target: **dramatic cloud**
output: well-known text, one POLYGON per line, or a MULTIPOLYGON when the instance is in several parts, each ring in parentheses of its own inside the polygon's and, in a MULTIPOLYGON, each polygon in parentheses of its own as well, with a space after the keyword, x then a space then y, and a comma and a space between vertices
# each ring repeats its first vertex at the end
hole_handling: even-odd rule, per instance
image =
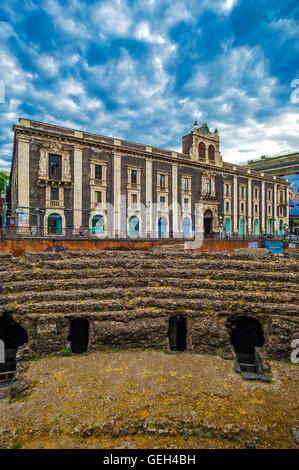
POLYGON ((206 121, 212 129, 217 126, 220 135, 222 155, 226 161, 241 162, 268 153, 298 149, 299 121, 296 85, 299 89, 298 51, 299 47, 299 6, 295 0, 262 0, 258 6, 251 0, 135 0, 79 0, 43 0, 39 2, 28 0, 4 0, 1 5, 0 20, 0 84, 5 87, 4 102, 0 104, 0 167, 9 170, 12 152, 12 126, 20 116, 175 150, 181 150, 181 137, 189 131, 195 119, 200 123, 206 121))

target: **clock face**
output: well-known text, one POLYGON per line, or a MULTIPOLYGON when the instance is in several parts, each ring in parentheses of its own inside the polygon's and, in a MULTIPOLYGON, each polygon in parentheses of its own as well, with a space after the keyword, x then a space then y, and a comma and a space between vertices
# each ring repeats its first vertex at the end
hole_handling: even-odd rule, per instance
POLYGON ((209 130, 208 127, 205 126, 203 129, 206 135, 207 133, 208 135, 209 130))

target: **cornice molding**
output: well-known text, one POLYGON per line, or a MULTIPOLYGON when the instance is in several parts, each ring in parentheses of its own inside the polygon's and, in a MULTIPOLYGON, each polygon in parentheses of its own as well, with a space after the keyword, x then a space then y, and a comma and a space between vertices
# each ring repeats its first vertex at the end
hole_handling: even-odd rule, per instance
MULTIPOLYGON (((136 156, 153 161, 160 161, 179 166, 183 166, 193 168, 199 170, 204 170, 213 171, 218 174, 227 175, 236 175, 248 179, 249 175, 238 172, 238 169, 234 166, 233 168, 217 167, 204 162, 198 162, 187 158, 184 159, 178 155, 177 157, 167 156, 153 151, 149 152, 143 150, 133 149, 128 147, 122 146, 121 147, 100 141, 90 139, 86 140, 78 137, 54 132, 50 130, 34 129, 15 125, 13 128, 15 132, 16 140, 28 141, 33 138, 36 139, 44 139, 53 143, 59 143, 81 149, 88 148, 111 152, 111 153, 123 156, 136 156)), ((250 178, 266 182, 273 183, 273 176, 269 175, 262 176, 259 174, 255 175, 251 173, 250 178)), ((290 183, 287 182, 282 182, 281 180, 276 182, 286 186, 290 183)))

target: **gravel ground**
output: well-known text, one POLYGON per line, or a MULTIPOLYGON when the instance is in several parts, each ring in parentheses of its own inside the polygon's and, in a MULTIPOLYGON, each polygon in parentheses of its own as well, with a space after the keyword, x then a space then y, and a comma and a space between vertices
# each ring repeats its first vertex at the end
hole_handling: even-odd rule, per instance
POLYGON ((233 361, 224 360, 219 357, 188 353, 166 354, 160 351, 125 350, 100 352, 64 357, 46 357, 31 362, 23 377, 30 385, 29 391, 18 396, 17 400, 10 400, 5 393, 0 394, 0 448, 218 448, 297 448, 296 433, 299 429, 298 396, 299 367, 295 364, 271 361, 273 377, 272 383, 251 382, 243 380, 233 369, 233 361))

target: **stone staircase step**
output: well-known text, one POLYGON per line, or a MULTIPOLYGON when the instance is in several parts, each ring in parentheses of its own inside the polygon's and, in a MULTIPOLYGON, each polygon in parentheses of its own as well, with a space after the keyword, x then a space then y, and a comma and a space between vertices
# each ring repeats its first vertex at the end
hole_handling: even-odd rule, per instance
MULTIPOLYGON (((152 297, 156 299, 178 298, 183 299, 199 299, 210 298, 215 295, 215 289, 208 288, 196 289, 185 289, 173 287, 132 286, 124 289, 123 286, 118 287, 111 284, 102 289, 91 287, 88 289, 82 289, 79 281, 73 289, 66 290, 64 283, 60 283, 54 290, 44 291, 39 290, 26 292, 25 285, 21 292, 13 292, 9 291, 9 294, 4 294, 0 295, 0 304, 16 302, 16 303, 37 302, 41 302, 51 300, 67 300, 96 299, 100 300, 107 299, 128 299, 152 297)), ((224 302, 226 300, 248 302, 285 303, 295 304, 297 300, 298 294, 285 293, 274 291, 262 291, 246 292, 238 290, 218 289, 216 294, 221 297, 224 302)))
POLYGON ((256 372, 256 366, 253 362, 253 365, 252 363, 248 364, 242 363, 239 362, 240 368, 242 372, 256 372))
POLYGON ((262 375, 255 372, 243 372, 242 370, 241 374, 242 378, 246 380, 261 380, 262 375))
POLYGON ((41 302, 19 303, 13 302, 0 305, 0 313, 11 312, 23 314, 33 312, 42 314, 51 313, 71 312, 76 310, 79 304, 81 312, 89 310, 93 311, 112 310, 123 310, 127 311, 146 308, 157 309, 165 309, 170 312, 179 313, 189 310, 194 312, 194 315, 207 314, 230 315, 237 312, 242 313, 261 314, 266 313, 270 315, 286 315, 289 317, 298 315, 299 309, 297 304, 267 303, 263 302, 257 303, 226 300, 221 296, 218 301, 214 296, 211 298, 203 296, 197 299, 158 298, 150 297, 126 299, 111 299, 97 300, 93 299, 71 300, 70 299, 57 301, 57 300, 41 302))
MULTIPOLYGON (((204 278, 198 279, 190 279, 186 280, 182 279, 167 278, 156 279, 151 277, 143 278, 130 278, 126 277, 118 277, 113 279, 113 286, 126 288, 133 287, 159 287, 163 288, 176 287, 183 289, 199 289, 230 290, 234 290, 246 292, 274 291, 293 294, 297 295, 298 291, 297 285, 293 283, 256 281, 253 283, 245 281, 225 279, 227 280, 209 279, 204 278)), ((103 289, 111 287, 111 278, 81 278, 80 280, 64 279, 29 279, 25 281, 17 281, 11 280, 2 283, 3 293, 10 293, 38 291, 41 292, 54 290, 64 288, 65 290, 77 288, 79 284, 81 290, 94 288, 103 289)))
POLYGON ((158 279, 168 278, 185 279, 198 279, 203 278, 208 279, 223 280, 227 279, 232 280, 255 281, 257 280, 274 282, 274 281, 294 283, 299 279, 299 275, 295 273, 285 273, 266 271, 260 271, 258 274, 253 271, 241 273, 237 271, 227 270, 221 270, 217 271, 206 268, 204 266, 200 269, 180 269, 169 266, 165 269, 161 264, 154 269, 145 270, 138 265, 131 269, 126 268, 102 269, 90 269, 82 270, 73 269, 53 270, 37 268, 0 273, 0 283, 12 281, 22 281, 33 279, 37 280, 60 279, 103 278, 109 278, 111 279, 126 276, 132 278, 146 278, 150 277, 158 279))
MULTIPOLYGON (((48 261, 41 260, 34 263, 28 261, 22 263, 23 268, 32 266, 50 269, 61 270, 67 268, 74 268, 77 270, 85 269, 110 268, 120 267, 121 268, 134 269, 136 266, 136 260, 138 259, 138 265, 144 269, 152 269, 161 266, 161 259, 157 259, 132 258, 127 257, 123 258, 119 257, 113 258, 106 257, 101 259, 83 258, 71 260, 67 259, 46 260, 48 261)), ((265 271, 265 262, 248 261, 246 262, 235 260, 215 260, 182 258, 184 259, 173 259, 169 266, 173 268, 190 268, 194 269, 201 268, 222 270, 220 269, 246 271, 265 271)), ((278 263, 271 262, 271 272, 287 273, 292 272, 298 272, 298 264, 283 265, 278 263)), ((269 264, 266 266, 269 268, 269 264)))

